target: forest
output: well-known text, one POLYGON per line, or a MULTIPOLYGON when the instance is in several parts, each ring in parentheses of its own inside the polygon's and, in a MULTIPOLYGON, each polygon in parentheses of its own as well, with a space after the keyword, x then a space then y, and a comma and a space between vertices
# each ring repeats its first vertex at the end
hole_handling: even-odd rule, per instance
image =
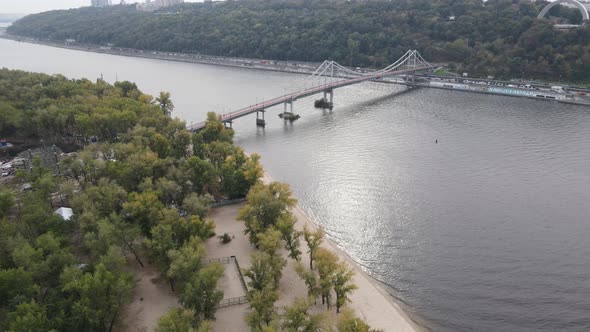
POLYGON ((73 80, 64 77, 0 69, 0 138, 25 138, 40 149, 49 144, 74 146, 74 152, 54 156, 58 167, 50 167, 37 155, 28 167, 21 168, 8 178, 2 177, 0 189, 0 331, 123 331, 122 325, 138 279, 129 267, 155 267, 163 283, 178 299, 178 306, 161 315, 155 330, 159 332, 190 332, 210 330, 224 292, 217 286, 225 267, 207 261, 206 241, 232 242, 228 234, 215 234, 215 221, 208 217, 212 202, 238 198, 246 199, 235 222, 243 222, 245 235, 256 248, 246 269, 248 312, 244 320, 253 331, 374 331, 347 307, 350 293, 357 288, 352 282, 354 272, 332 252, 320 246, 324 235, 323 230, 295 229, 296 218, 291 211, 296 202, 287 183, 262 183, 263 170, 257 154, 248 155, 233 143, 234 131, 223 124, 215 113, 208 113, 205 129, 195 133, 188 132, 183 121, 170 117, 174 107, 170 93, 162 92, 155 98, 141 92, 135 84, 127 81, 110 84, 103 81, 73 80), (280 279, 289 272, 305 282, 307 292, 285 307, 277 307, 280 279), (70 207, 74 215, 66 218, 54 212, 57 207, 70 207), (286 256, 297 264, 295 270, 286 271, 286 256), (303 254, 309 254, 309 269, 302 262, 303 254))
MULTIPOLYGON (((116 46, 140 49, 281 60, 321 61, 331 59, 352 66, 382 67, 397 59, 408 49, 417 49, 429 61, 451 63, 457 71, 466 71, 472 75, 511 78, 561 79, 578 82, 590 81, 590 26, 586 25, 572 30, 557 30, 549 20, 540 20, 535 17, 547 2, 523 0, 414 0, 350 2, 332 1, 279 1, 236 1, 200 3, 189 3, 151 13, 137 11, 133 6, 115 6, 108 8, 85 8, 62 11, 53 11, 28 16, 16 22, 7 31, 12 34, 62 42, 71 38, 81 43, 100 44, 112 43, 116 46)), ((570 23, 581 23, 581 15, 577 10, 557 5, 549 14, 570 23)))

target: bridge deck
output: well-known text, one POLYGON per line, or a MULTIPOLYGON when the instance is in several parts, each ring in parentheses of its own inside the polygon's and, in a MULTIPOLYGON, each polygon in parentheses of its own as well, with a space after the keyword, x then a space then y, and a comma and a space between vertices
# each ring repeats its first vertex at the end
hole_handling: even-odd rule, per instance
MULTIPOLYGON (((438 67, 438 65, 433 65, 418 67, 387 72, 379 72, 375 74, 352 78, 343 80, 326 85, 322 85, 267 100, 261 102, 257 104, 248 106, 244 108, 222 115, 221 120, 223 122, 230 122, 235 119, 281 104, 294 101, 298 99, 317 94, 322 92, 367 81, 379 80, 387 76, 392 76, 415 71, 433 69, 438 67)), ((207 122, 201 122, 187 127, 187 129, 191 131, 196 131, 204 128, 206 123, 207 122)))

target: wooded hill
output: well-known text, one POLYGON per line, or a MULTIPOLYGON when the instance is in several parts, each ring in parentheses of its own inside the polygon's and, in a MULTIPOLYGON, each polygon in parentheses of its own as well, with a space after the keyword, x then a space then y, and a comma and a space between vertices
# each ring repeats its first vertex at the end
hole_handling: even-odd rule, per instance
MULTIPOLYGON (((483 76, 490 75, 507 78, 526 78, 567 79, 573 81, 590 81, 590 26, 567 31, 557 30, 548 21, 535 19, 546 1, 534 3, 528 0, 492 0, 485 2, 478 0, 399 0, 395 1, 341 2, 315 1, 248 1, 188 4, 151 13, 138 11, 132 6, 117 6, 106 8, 85 8, 61 11, 53 11, 24 17, 8 29, 11 34, 61 41, 71 38, 83 43, 100 44, 112 43, 116 46, 152 50, 285 60, 320 61, 332 59, 347 65, 381 67, 394 61, 408 49, 417 49, 430 61, 455 62, 459 70, 483 76)), ((557 6, 550 14, 566 18, 571 23, 579 23, 582 15, 575 9, 557 6)))

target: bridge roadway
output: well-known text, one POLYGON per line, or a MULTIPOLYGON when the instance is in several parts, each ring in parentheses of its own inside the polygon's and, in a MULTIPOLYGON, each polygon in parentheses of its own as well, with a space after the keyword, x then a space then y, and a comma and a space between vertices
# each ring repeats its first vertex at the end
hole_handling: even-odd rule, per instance
MULTIPOLYGON (((226 123, 250 114, 278 105, 286 103, 291 103, 295 100, 338 88, 355 84, 367 81, 371 81, 380 80, 387 76, 398 75, 414 71, 434 69, 440 66, 438 65, 432 64, 428 66, 417 67, 387 72, 379 72, 372 75, 369 75, 342 80, 331 84, 317 86, 305 90, 296 92, 271 99, 222 115, 221 120, 222 122, 226 123)), ((205 121, 186 127, 190 131, 197 131, 203 129, 207 125, 205 121)))

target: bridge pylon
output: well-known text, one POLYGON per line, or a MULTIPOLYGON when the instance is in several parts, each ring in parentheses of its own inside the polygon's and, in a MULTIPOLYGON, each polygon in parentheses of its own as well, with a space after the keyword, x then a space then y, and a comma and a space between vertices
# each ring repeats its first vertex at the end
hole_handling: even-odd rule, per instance
POLYGON ((267 112, 263 109, 256 111, 256 125, 260 127, 265 127, 266 124, 265 119, 265 112, 267 112), (260 112, 262 115, 262 117, 260 117, 260 112))

